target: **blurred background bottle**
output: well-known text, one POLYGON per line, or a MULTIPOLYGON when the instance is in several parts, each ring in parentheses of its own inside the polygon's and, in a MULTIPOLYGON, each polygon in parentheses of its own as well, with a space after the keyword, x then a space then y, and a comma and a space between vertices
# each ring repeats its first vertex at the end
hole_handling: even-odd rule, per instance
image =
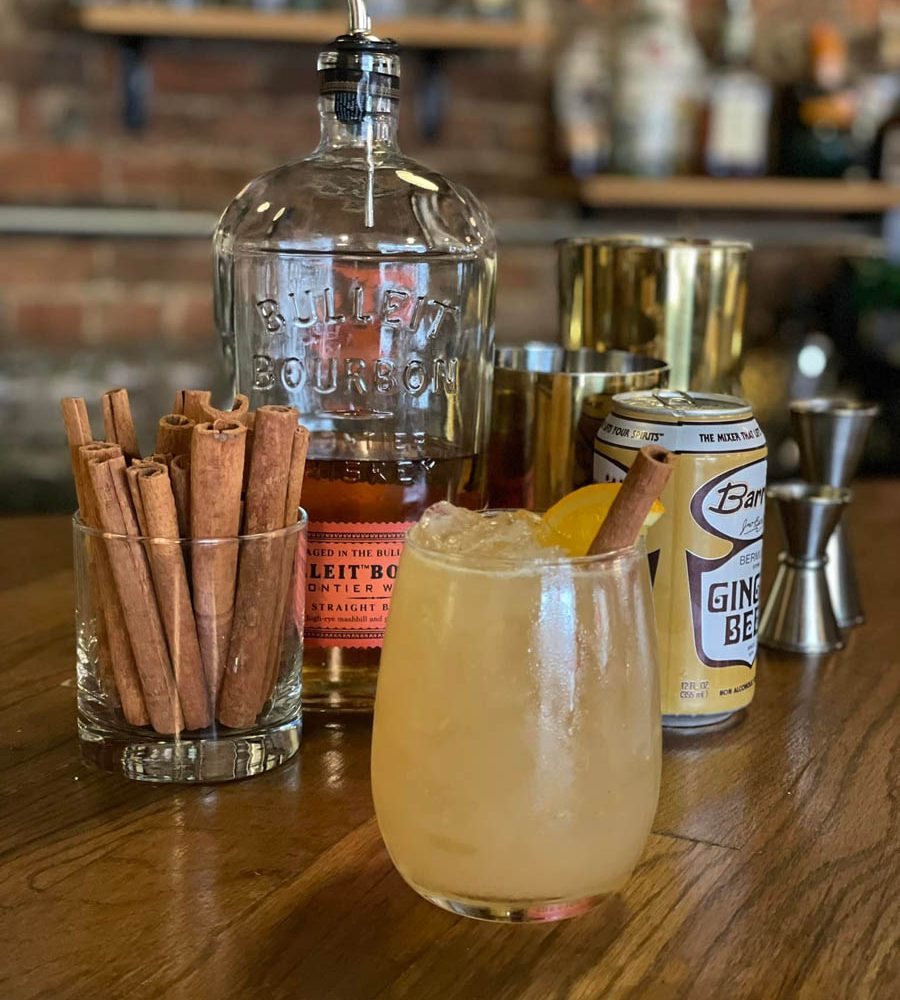
POLYGON ((578 0, 569 7, 556 59, 553 102, 558 139, 563 157, 570 173, 580 178, 606 171, 610 165, 612 149, 611 122, 612 68, 611 19, 608 15, 608 5, 597 0, 578 0))
POLYGON ((785 175, 831 178, 840 178, 861 161, 853 130, 857 109, 856 93, 852 85, 848 41, 838 21, 824 20, 811 24, 808 37, 808 61, 806 78, 786 88, 783 105, 780 172, 785 175))
POLYGON ((705 84, 705 59, 689 21, 685 0, 635 0, 622 8, 615 38, 615 69, 613 91, 613 167, 617 172, 647 176, 667 176, 688 172, 696 159, 698 125, 705 84))
POLYGON ((752 0, 726 0, 726 8, 722 23, 717 67, 710 77, 705 156, 706 172, 714 176, 755 176, 765 174, 768 168, 772 91, 771 85, 753 68, 756 23, 752 0))

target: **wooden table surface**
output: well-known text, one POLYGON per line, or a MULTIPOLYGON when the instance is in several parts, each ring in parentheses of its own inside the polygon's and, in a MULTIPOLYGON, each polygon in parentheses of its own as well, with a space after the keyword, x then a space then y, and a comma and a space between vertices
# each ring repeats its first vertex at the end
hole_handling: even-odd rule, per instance
MULTIPOLYGON (((862 483, 851 511, 869 623, 852 634, 843 652, 815 660, 762 654, 757 697, 745 719, 730 730, 701 737, 667 737, 661 801, 650 843, 626 891, 579 920, 534 926, 491 925, 455 917, 418 898, 394 871, 379 836, 369 799, 369 722, 309 717, 300 757, 274 773, 230 786, 164 787, 137 784, 90 770, 79 761, 76 739, 69 527, 62 517, 0 521, 0 790, 0 998, 248 998, 464 1000, 587 998, 897 998, 900 987, 900 482, 862 483)), ((774 569, 775 517, 769 517, 768 577, 774 569)))

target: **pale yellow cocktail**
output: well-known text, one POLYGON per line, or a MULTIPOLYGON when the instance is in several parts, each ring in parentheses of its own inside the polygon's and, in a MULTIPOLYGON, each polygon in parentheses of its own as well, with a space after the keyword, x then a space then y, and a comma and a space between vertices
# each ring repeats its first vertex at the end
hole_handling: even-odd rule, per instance
POLYGON ((624 885, 644 847, 656 809, 660 771, 660 727, 655 637, 647 562, 642 545, 601 557, 574 559, 540 545, 540 519, 526 514, 478 515, 441 503, 412 530, 401 561, 380 667, 373 734, 372 779, 378 822, 394 862, 405 879, 428 899, 461 913, 492 919, 531 920, 571 916, 624 885))

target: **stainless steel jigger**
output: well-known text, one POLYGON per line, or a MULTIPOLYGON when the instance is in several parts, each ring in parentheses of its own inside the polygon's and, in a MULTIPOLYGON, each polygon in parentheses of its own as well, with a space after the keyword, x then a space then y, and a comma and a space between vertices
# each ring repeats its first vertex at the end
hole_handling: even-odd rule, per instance
MULTIPOLYGON (((828 485, 837 488, 848 488, 855 477, 869 430, 878 412, 878 406, 845 399, 813 399, 791 402, 790 409, 792 430, 799 445, 802 476, 808 483, 828 485)), ((839 626, 845 628, 861 624, 864 620, 847 524, 841 521, 828 543, 826 573, 834 614, 839 626)))
POLYGON ((767 489, 767 496, 777 504, 787 547, 779 556, 779 569, 762 617, 759 634, 760 643, 773 648, 807 654, 828 652, 842 647, 841 635, 832 607, 825 571, 827 563, 826 547, 851 496, 850 490, 802 483, 786 483, 767 489))

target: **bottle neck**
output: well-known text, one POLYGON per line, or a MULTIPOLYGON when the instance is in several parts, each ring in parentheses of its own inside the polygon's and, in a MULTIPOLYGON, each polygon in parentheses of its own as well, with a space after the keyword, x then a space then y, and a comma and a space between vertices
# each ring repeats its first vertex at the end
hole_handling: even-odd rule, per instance
POLYGON ((359 120, 349 121, 341 119, 336 112, 334 96, 321 96, 318 103, 321 127, 319 152, 359 149, 367 151, 382 150, 398 150, 399 113, 396 101, 379 100, 374 109, 361 115, 359 120))
POLYGON ((740 67, 748 65, 752 62, 755 33, 755 18, 752 4, 747 0, 728 0, 722 38, 722 55, 726 66, 740 67))

